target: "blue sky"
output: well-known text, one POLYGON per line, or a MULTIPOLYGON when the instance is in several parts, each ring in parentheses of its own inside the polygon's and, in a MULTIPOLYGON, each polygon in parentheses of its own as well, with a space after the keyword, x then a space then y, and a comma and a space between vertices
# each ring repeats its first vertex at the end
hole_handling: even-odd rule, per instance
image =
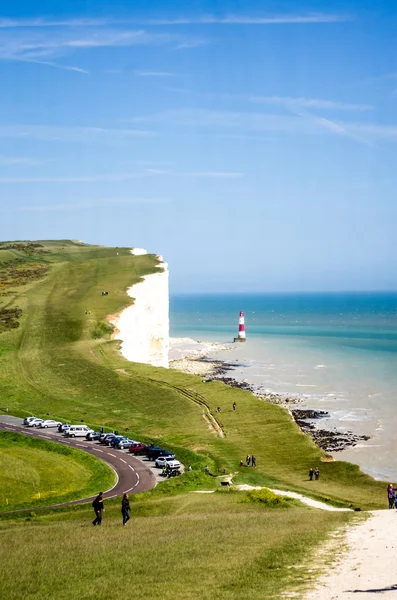
POLYGON ((40 0, 2 5, 0 16, 0 239, 80 239, 90 243, 125 246, 141 246, 164 255, 170 264, 172 291, 259 291, 397 289, 396 221, 397 79, 396 43, 397 6, 387 1, 278 2, 255 0, 99 2, 68 1, 61 10, 58 3, 40 0))

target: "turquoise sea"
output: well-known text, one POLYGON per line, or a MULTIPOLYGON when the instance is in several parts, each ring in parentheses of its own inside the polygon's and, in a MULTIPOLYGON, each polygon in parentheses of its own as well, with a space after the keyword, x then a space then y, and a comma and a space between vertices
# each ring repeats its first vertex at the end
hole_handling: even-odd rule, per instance
POLYGON ((378 293, 345 293, 218 295, 173 295, 170 304, 171 336, 206 341, 231 342, 237 334, 239 310, 244 310, 247 338, 246 344, 233 344, 230 350, 220 352, 213 356, 239 365, 229 375, 253 384, 260 390, 294 395, 302 399, 307 407, 328 410, 331 416, 321 425, 371 435, 371 440, 334 456, 355 462, 376 478, 397 480, 397 298, 397 292, 378 293))

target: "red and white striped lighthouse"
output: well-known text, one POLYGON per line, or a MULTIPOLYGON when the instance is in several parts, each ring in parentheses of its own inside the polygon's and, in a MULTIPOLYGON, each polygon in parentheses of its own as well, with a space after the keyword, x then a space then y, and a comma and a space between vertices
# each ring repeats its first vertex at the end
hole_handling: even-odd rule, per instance
POLYGON ((239 319, 239 326, 238 337, 234 338, 234 342, 245 342, 246 340, 245 325, 244 312, 240 310, 239 319))

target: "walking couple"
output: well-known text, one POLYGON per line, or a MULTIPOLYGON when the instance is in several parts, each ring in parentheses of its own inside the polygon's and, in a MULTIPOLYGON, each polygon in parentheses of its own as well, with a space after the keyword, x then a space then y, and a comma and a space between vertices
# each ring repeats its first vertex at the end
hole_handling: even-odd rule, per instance
MULTIPOLYGON (((97 496, 92 503, 96 517, 92 523, 94 526, 101 525, 104 508, 103 501, 103 492, 100 492, 98 496, 97 496)), ((130 519, 130 505, 128 495, 127 493, 124 493, 122 500, 121 509, 123 521, 123 526, 125 526, 130 519)))

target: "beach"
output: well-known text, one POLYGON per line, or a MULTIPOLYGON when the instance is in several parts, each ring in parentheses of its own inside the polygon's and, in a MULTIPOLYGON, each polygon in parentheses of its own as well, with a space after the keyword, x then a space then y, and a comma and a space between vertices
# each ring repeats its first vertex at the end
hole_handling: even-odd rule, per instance
MULTIPOLYGON (((221 378, 227 383, 248 389, 262 399, 280 404, 290 411, 300 427, 337 460, 346 460, 357 464, 367 473, 380 480, 397 480, 397 456, 389 440, 393 439, 397 418, 395 411, 397 380, 397 295, 356 295, 338 296, 248 296, 236 295, 171 297, 171 336, 205 341, 217 348, 198 357, 186 348, 186 356, 181 362, 169 365, 201 376, 221 378), (237 331, 238 316, 240 307, 245 308, 247 340, 243 345, 230 343, 237 331), (292 412, 307 409, 307 414, 292 412), (222 362, 228 365, 222 373, 222 362)), ((179 361, 183 355, 179 346, 179 361)))

